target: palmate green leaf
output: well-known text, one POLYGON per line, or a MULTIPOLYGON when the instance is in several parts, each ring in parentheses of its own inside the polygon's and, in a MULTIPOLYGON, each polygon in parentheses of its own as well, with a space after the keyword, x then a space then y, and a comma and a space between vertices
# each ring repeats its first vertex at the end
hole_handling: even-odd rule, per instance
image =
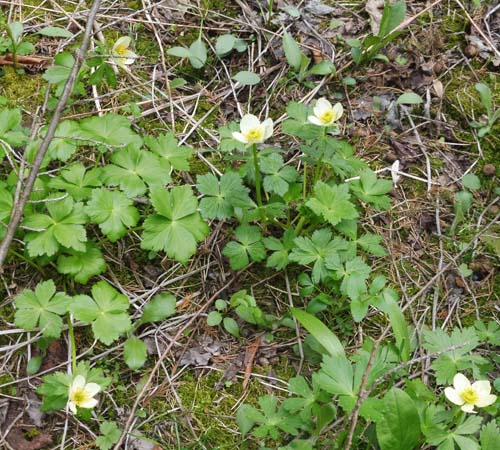
POLYGON ((142 195, 146 193, 148 187, 163 187, 171 181, 169 169, 163 165, 155 154, 137 148, 133 146, 114 152, 111 158, 113 164, 109 164, 103 168, 103 181, 110 186, 119 186, 125 193, 130 198, 142 195))
POLYGON ((496 450, 500 448, 500 431, 494 420, 492 420, 482 427, 480 434, 481 450, 496 450))
POLYGON ((131 323, 130 318, 127 312, 129 306, 129 302, 126 296, 120 293, 103 280, 91 286, 92 298, 86 295, 81 295, 75 296, 70 309, 76 319, 86 323, 91 324, 95 338, 107 345, 110 344, 131 328, 131 323))
POLYGON ((81 252, 73 250, 68 250, 69 255, 62 255, 57 258, 57 269, 60 273, 72 275, 77 283, 86 284, 90 278, 106 271, 106 264, 101 251, 98 247, 88 242, 86 245, 85 251, 81 252))
POLYGON ((136 148, 140 148, 142 144, 142 140, 140 136, 131 129, 131 123, 128 118, 115 114, 107 114, 103 116, 95 116, 84 119, 80 122, 80 131, 76 137, 89 140, 91 145, 97 145, 95 142, 105 144, 99 148, 104 151, 108 149, 104 146, 117 147, 122 147, 130 145, 136 148))
POLYGON ((43 255, 52 256, 59 250, 61 246, 73 249, 77 251, 85 251, 85 243, 87 240, 86 232, 83 225, 87 222, 87 217, 83 209, 83 204, 73 202, 72 197, 68 196, 60 200, 52 200, 60 198, 60 195, 52 195, 47 198, 45 205, 49 215, 35 213, 27 216, 23 222, 23 226, 40 231, 31 231, 27 233, 25 238, 29 255, 33 257, 43 255))
POLYGON ((101 168, 95 168, 88 171, 86 169, 81 163, 76 163, 61 171, 59 176, 50 179, 49 184, 50 188, 66 191, 76 200, 84 200, 89 198, 94 188, 101 186, 102 184, 100 177, 101 175, 101 168))
POLYGON ((412 398, 402 390, 397 388, 392 388, 386 395, 383 400, 383 413, 376 425, 377 440, 378 440, 381 450, 412 450, 416 448, 419 442, 421 434, 420 425, 420 420, 417 408, 412 398))
POLYGON ((36 390, 37 394, 44 396, 44 399, 40 409, 43 412, 60 410, 64 409, 67 403, 68 399, 69 386, 70 386, 72 380, 71 375, 66 372, 57 372, 43 377, 43 382, 36 390))
POLYGON ((56 94, 59 95, 62 91, 62 87, 69 75, 75 62, 74 58, 70 52, 62 52, 57 54, 54 58, 54 64, 46 70, 42 76, 42 78, 52 84, 57 85, 58 88, 56 94))
POLYGON ((165 134, 161 134, 156 138, 147 135, 144 139, 145 143, 153 153, 160 157, 162 161, 169 170, 172 168, 181 171, 186 171, 190 170, 189 161, 193 154, 193 149, 186 146, 179 146, 178 141, 173 133, 169 133, 165 134))
POLYGON ((274 192, 281 196, 285 195, 288 191, 289 187, 289 183, 291 183, 297 179, 298 173, 294 167, 284 165, 284 161, 281 155, 277 153, 273 153, 268 156, 261 159, 261 164, 260 168, 265 175, 263 182, 263 186, 266 192, 274 192))
POLYGON ((356 239, 356 243, 367 252, 375 256, 383 257, 387 255, 386 250, 379 244, 384 238, 380 235, 368 233, 361 236, 360 238, 356 239))
POLYGON ((376 174, 370 170, 364 170, 360 176, 360 180, 355 180, 350 183, 351 191, 361 200, 372 205, 378 209, 386 209, 390 207, 391 203, 390 198, 386 195, 392 188, 392 181, 382 179, 378 179, 376 174))
POLYGON ((348 142, 334 139, 327 139, 327 146, 323 158, 324 163, 330 165, 336 174, 340 176, 343 180, 348 177, 357 175, 361 171, 368 169, 368 165, 362 160, 354 156, 354 149, 348 142))
POLYGON ((78 141, 71 138, 79 135, 81 130, 79 124, 75 121, 67 120, 60 123, 56 129, 55 136, 49 145, 48 154, 51 159, 57 159, 63 161, 67 161, 77 150, 78 141))
POLYGON ((151 188, 151 201, 157 214, 150 215, 144 222, 144 230, 142 237, 141 248, 154 251, 164 250, 168 256, 184 264, 196 251, 197 244, 205 238, 209 231, 208 225, 204 222, 198 210, 198 202, 189 186, 185 185, 173 188, 169 190, 158 188, 151 188))
POLYGON ((371 267, 364 263, 363 259, 360 257, 356 257, 353 259, 348 261, 344 264, 340 263, 339 259, 335 257, 333 258, 327 258, 326 265, 327 268, 335 271, 337 276, 342 279, 341 288, 341 292, 352 299, 358 299, 360 295, 364 294, 367 290, 366 281, 368 279, 371 272, 371 267))
MULTIPOLYGON (((27 135, 21 126, 21 122, 22 118, 21 114, 21 110, 16 108, 17 109, 4 109, 0 111, 0 139, 4 141, 8 144, 14 147, 18 147, 24 144, 27 140, 27 135)), ((3 156, 3 149, 0 144, 0 155, 3 156)))
POLYGON ((145 343, 140 339, 136 337, 130 337, 125 341, 124 346, 123 354, 125 362, 130 369, 136 370, 142 367, 146 361, 147 357, 147 348, 145 343))
POLYGON ((259 403, 262 413, 256 409, 247 405, 243 405, 244 411, 248 419, 244 420, 238 414, 238 422, 243 425, 245 429, 249 427, 251 428, 255 423, 259 424, 252 433, 256 437, 262 438, 269 436, 273 439, 277 440, 282 432, 288 433, 294 436, 298 434, 298 431, 302 424, 301 418, 289 415, 283 406, 277 408, 278 404, 278 398, 268 395, 259 398, 259 403))
MULTIPOLYGON (((318 373, 318 382, 322 389, 333 395, 352 397, 355 403, 356 398, 356 394, 354 390, 353 382, 354 374, 353 369, 351 364, 345 355, 340 353, 335 356, 323 356, 323 361, 321 365, 321 369, 318 373)), ((345 400, 341 403, 345 404, 345 400)), ((347 403, 353 403, 351 401, 347 403)))
POLYGON ((100 450, 107 450, 111 449, 121 436, 121 431, 118 427, 115 422, 103 421, 100 427, 101 436, 97 437, 95 442, 99 449, 100 450))
POLYGON ((226 219, 233 216, 235 207, 244 208, 255 207, 255 203, 249 198, 249 189, 243 185, 241 176, 234 172, 226 172, 218 181, 216 176, 212 174, 206 174, 197 177, 197 188, 200 193, 204 195, 200 202, 200 209, 203 217, 210 219, 226 219))
POLYGON ((56 293, 56 289, 53 280, 48 280, 38 284, 34 292, 28 289, 23 291, 14 301, 16 307, 15 320, 15 325, 28 331, 35 330, 37 327, 43 331, 43 335, 47 337, 59 337, 63 327, 63 322, 61 317, 66 313, 71 302, 72 298, 61 292, 56 293))
POLYGON ((293 249, 295 234, 293 228, 289 228, 283 235, 282 239, 278 239, 274 237, 263 238, 263 242, 267 249, 274 252, 268 257, 266 267, 272 267, 278 270, 284 269, 289 264, 289 252, 293 249))
POLYGON ((475 330, 480 341, 487 342, 495 346, 500 346, 500 325, 495 322, 494 320, 490 320, 486 326, 482 321, 478 320, 474 323, 475 330))
POLYGON ((60 410, 65 408, 68 398, 69 387, 74 377, 81 375, 87 380, 85 381, 100 384, 102 391, 108 387, 112 380, 103 376, 103 370, 99 368, 90 368, 90 363, 87 361, 83 362, 78 362, 72 378, 72 376, 65 371, 60 371, 43 377, 43 382, 36 390, 37 394, 45 396, 41 408, 41 412, 60 410))
POLYGON ((127 197, 124 193, 117 191, 110 191, 106 189, 93 189, 92 196, 85 209, 92 222, 97 223, 102 232, 113 242, 119 239, 127 233, 127 229, 136 225, 140 217, 138 210, 133 205, 133 201, 127 197))
POLYGON ((311 238, 305 237, 298 237, 294 239, 295 247, 289 255, 289 259, 303 265, 313 264, 312 278, 315 284, 324 280, 331 272, 326 266, 326 260, 330 261, 330 265, 335 260, 339 259, 338 255, 339 251, 347 250, 348 244, 344 239, 338 237, 332 238, 332 232, 328 229, 315 230, 311 238))
POLYGON ((314 187, 315 196, 307 201, 306 205, 316 214, 322 217, 332 225, 336 225, 341 221, 347 219, 354 219, 358 217, 358 213, 353 203, 350 201, 349 186, 346 184, 335 186, 330 186, 320 180, 314 187))
POLYGON ((222 252, 224 256, 229 258, 230 265, 233 270, 239 270, 247 266, 252 261, 262 261, 266 256, 266 252, 265 247, 262 241, 262 236, 258 227, 244 224, 246 225, 240 225, 235 231, 235 237, 239 242, 232 241, 227 244, 222 252))
POLYGON ((469 327, 462 330, 455 328, 450 335, 438 327, 434 332, 428 329, 424 329, 424 348, 431 352, 445 352, 433 361, 431 365, 436 374, 436 380, 438 384, 450 384, 455 374, 459 371, 472 366, 470 352, 479 345, 479 340, 474 328, 469 327))

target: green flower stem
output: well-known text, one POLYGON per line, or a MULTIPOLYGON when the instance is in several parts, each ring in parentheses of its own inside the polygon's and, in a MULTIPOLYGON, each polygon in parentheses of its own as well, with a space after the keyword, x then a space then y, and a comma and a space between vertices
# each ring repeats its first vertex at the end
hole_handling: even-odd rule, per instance
POLYGON ((266 23, 268 25, 270 24, 272 17, 273 8, 274 0, 268 0, 268 15, 266 23))
POLYGON ((76 370, 76 343, 74 334, 74 330, 71 316, 68 312, 67 319, 67 323, 71 346, 72 366, 72 373, 74 374, 76 370))
POLYGON ((10 25, 6 25, 6 31, 8 36, 11 41, 12 47, 12 58, 13 68, 16 72, 18 68, 17 59, 18 61, 17 54, 17 43, 15 40, 11 30, 10 25))
POLYGON ((305 203, 307 196, 307 164, 308 163, 304 162, 303 173, 303 199, 305 203))
MULTIPOLYGON (((322 164, 324 153, 324 151, 322 151, 320 156, 317 162, 317 164, 314 175, 313 182, 313 187, 316 183, 321 177, 323 171, 322 168, 322 164)), ((326 140, 327 134, 327 127, 323 127, 323 134, 322 138, 326 140)))
POLYGON ((260 167, 258 157, 256 144, 253 144, 251 148, 252 148, 252 152, 255 172, 256 195, 257 203, 259 208, 259 212, 262 220, 265 224, 266 218, 264 212, 262 209, 262 201, 261 184, 261 180, 260 167))
POLYGON ((306 220, 306 217, 304 216, 302 216, 299 221, 295 229, 295 234, 298 236, 303 227, 304 224, 306 220))

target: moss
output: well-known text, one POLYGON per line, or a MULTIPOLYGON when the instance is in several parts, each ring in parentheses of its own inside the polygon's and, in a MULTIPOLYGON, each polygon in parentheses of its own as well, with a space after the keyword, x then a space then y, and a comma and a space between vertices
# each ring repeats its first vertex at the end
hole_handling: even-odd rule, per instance
POLYGON ((8 107, 20 106, 27 111, 34 112, 38 106, 43 103, 43 88, 46 84, 40 75, 19 74, 11 67, 3 67, 3 76, 0 76, 0 94, 8 99, 8 107))

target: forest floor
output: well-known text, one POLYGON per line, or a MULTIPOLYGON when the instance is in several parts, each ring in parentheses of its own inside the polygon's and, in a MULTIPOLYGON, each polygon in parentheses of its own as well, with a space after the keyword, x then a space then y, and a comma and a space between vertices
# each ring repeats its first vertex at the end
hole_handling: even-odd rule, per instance
MULTIPOLYGON (((193 185, 199 175, 237 165, 219 153, 219 127, 240 119, 240 113, 263 111, 262 117, 272 117, 278 130, 289 101, 310 103, 321 96, 344 104, 341 132, 373 170, 389 167, 398 159, 403 175, 390 193, 392 206, 384 212, 368 210, 360 227, 381 236, 388 255, 374 260, 401 296, 403 306, 433 278, 432 285, 409 305, 406 318, 415 328, 474 324, 474 320, 499 317, 499 285, 500 225, 498 221, 500 120, 482 138, 470 123, 486 121, 486 111, 474 86, 482 82, 491 88, 494 108, 500 108, 500 11, 493 3, 452 0, 407 2, 407 19, 412 19, 399 36, 380 51, 384 56, 358 65, 353 62, 349 40, 367 37, 376 23, 377 1, 333 0, 276 1, 271 15, 266 1, 252 0, 134 0, 102 1, 90 47, 112 43, 121 36, 130 36, 138 60, 118 72, 116 86, 87 87, 64 112, 66 118, 80 119, 109 112, 130 116, 137 134, 174 131, 178 139, 195 150, 188 171, 180 171, 173 180, 193 185), (330 60, 337 72, 326 76, 308 75, 301 80, 288 64, 282 47, 283 27, 300 43, 302 51, 316 62, 330 60), (188 61, 165 53, 172 46, 190 46, 200 35, 210 52, 202 68, 193 68, 188 61), (456 223, 455 195, 467 173, 477 175, 481 186, 473 190, 473 204, 456 223), (213 52, 217 37, 229 33, 247 42, 246 50, 219 57, 213 52), (259 74, 260 83, 244 87, 231 78, 241 70, 259 74), (417 105, 400 105, 395 102, 405 92, 417 93, 424 102, 417 105), (490 223, 488 231, 477 240, 478 233, 490 223)), ((102 244, 107 270, 100 276, 133 300, 138 315, 142 299, 159 290, 167 290, 177 298, 177 313, 167 320, 140 328, 140 337, 146 342, 149 358, 143 368, 131 371, 121 359, 123 342, 117 341, 109 348, 93 340, 88 328, 74 327, 79 352, 118 381, 103 396, 98 414, 123 426, 154 365, 167 346, 171 347, 135 410, 127 449, 228 449, 259 448, 253 437, 242 438, 234 417, 241 403, 256 404, 260 395, 272 394, 283 399, 287 394, 287 381, 299 372, 307 375, 318 363, 299 356, 304 330, 279 327, 265 331, 232 316, 238 322, 241 338, 234 337, 220 326, 207 326, 206 317, 213 307, 203 308, 212 297, 226 299, 243 288, 253 295, 264 312, 283 318, 290 306, 302 306, 310 300, 299 295, 299 267, 277 271, 257 262, 238 272, 231 269, 222 251, 232 229, 231 223, 217 222, 193 258, 185 265, 159 255, 149 260, 134 233, 115 243, 102 244)), ((0 422, 7 444, 16 450, 92 448, 99 426, 59 412, 41 415, 34 391, 39 375, 68 365, 70 357, 66 335, 50 343, 38 373, 30 377, 25 373, 28 359, 39 352, 29 333, 15 328, 13 298, 46 278, 63 279, 53 266, 31 261, 15 241, 1 277, 3 294, 0 303, 0 422)), ((35 61, 19 73, 0 59, 0 105, 22 108, 24 125, 29 128, 46 100, 43 73, 60 50, 76 50, 91 2, 42 0, 0 1, 0 10, 8 21, 23 21, 26 39, 35 46, 35 61), (36 35, 35 31, 50 24, 66 28, 78 37, 72 40, 36 35)), ((357 346, 367 336, 376 339, 384 325, 375 313, 360 323, 353 322, 346 301, 334 301, 318 316, 337 334, 346 348, 357 346)), ((298 152, 298 144, 282 134, 275 142, 289 156, 298 152)), ((9 176, 9 166, 4 162, 3 176, 9 176)))

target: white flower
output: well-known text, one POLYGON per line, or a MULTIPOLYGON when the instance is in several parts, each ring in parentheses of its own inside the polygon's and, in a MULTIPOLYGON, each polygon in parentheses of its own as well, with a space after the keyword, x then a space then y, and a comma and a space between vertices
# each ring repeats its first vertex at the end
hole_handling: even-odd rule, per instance
POLYGON ((114 62, 121 67, 132 64, 136 61, 137 55, 129 49, 131 42, 131 38, 123 36, 118 39, 115 43, 112 48, 112 54, 114 62))
POLYGON ((73 414, 77 414, 77 407, 84 408, 92 408, 96 406, 98 402, 94 397, 101 389, 99 385, 95 383, 86 383, 85 378, 81 375, 77 375, 74 379, 69 389, 69 394, 68 407, 73 414))
POLYGON ((461 406, 462 411, 470 413, 475 413, 474 408, 475 406, 480 408, 488 406, 494 403, 497 397, 494 395, 490 394, 491 390, 490 382, 486 380, 477 381, 472 384, 469 381, 463 374, 457 373, 453 380, 453 387, 447 387, 444 392, 449 401, 457 405, 461 406))
POLYGON ((394 185, 395 186, 397 186, 397 183, 401 177, 398 172, 399 172, 400 165, 399 160, 397 160, 392 164, 391 169, 391 174, 394 185))
POLYGON ((343 114, 343 108, 341 104, 337 102, 333 107, 328 100, 324 98, 317 99, 317 101, 313 109, 314 115, 308 116, 308 121, 314 125, 323 126, 330 126, 334 124, 343 114))
POLYGON ((247 146, 255 144, 262 143, 272 135, 273 131, 273 120, 269 118, 265 120, 261 123, 257 117, 251 114, 245 114, 242 118, 240 124, 240 132, 233 132, 232 134, 233 138, 243 143, 247 146))

